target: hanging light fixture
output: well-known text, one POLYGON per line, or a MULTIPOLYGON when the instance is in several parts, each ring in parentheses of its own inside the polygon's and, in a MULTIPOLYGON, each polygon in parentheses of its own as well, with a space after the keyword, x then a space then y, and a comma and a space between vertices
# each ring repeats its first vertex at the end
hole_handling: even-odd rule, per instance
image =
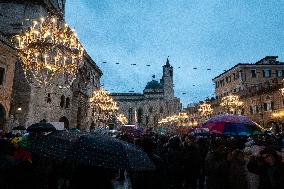
POLYGON ((115 115, 118 110, 118 108, 117 104, 110 95, 110 93, 101 88, 94 91, 92 96, 90 99, 91 107, 97 110, 99 115, 98 116, 100 120, 104 122, 111 118, 111 116, 115 115))
POLYGON ((199 104, 198 112, 202 115, 200 116, 205 116, 206 117, 212 114, 213 113, 213 109, 212 109, 210 104, 204 103, 200 105, 199 104))
POLYGON ((237 110, 243 106, 243 102, 241 101, 240 100, 239 96, 235 95, 231 95, 223 97, 221 101, 222 101, 220 105, 222 106, 225 111, 225 112, 229 113, 233 113, 237 110))
POLYGON ((123 125, 127 124, 128 123, 128 119, 126 118, 124 114, 120 113, 116 116, 116 118, 120 124, 121 123, 123 125))
POLYGON ((17 35, 12 39, 18 51, 27 80, 36 86, 46 86, 52 84, 58 85, 61 88, 68 88, 72 83, 76 77, 78 69, 83 63, 83 59, 84 49, 77 38, 75 31, 71 29, 64 21, 59 20, 54 15, 38 20, 34 20, 26 32, 20 35, 17 35))

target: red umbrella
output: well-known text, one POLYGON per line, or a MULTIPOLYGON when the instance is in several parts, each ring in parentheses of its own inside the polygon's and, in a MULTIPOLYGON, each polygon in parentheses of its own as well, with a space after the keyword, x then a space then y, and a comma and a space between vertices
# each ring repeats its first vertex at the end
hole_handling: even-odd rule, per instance
POLYGON ((260 133, 264 130, 260 126, 248 118, 248 117, 241 115, 225 114, 227 115, 218 115, 211 118, 200 125, 200 128, 207 129, 210 133, 215 134, 236 135, 249 135, 259 133, 260 133))

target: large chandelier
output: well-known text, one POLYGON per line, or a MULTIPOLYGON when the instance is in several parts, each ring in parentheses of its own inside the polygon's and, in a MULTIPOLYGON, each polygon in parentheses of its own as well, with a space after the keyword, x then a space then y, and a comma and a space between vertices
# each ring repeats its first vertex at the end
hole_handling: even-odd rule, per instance
POLYGON ((221 101, 222 101, 221 104, 220 104, 227 113, 234 113, 235 111, 236 110, 243 106, 243 102, 241 101, 240 100, 239 96, 235 95, 231 95, 223 97, 221 101))
POLYGON ((120 113, 116 116, 117 121, 123 125, 127 124, 128 123, 128 119, 126 118, 124 114, 120 113))
POLYGON ((103 89, 98 89, 94 91, 92 96, 90 99, 91 106, 95 109, 98 110, 98 116, 100 120, 104 122, 111 118, 111 116, 115 115, 115 114, 118 110, 118 106, 109 93, 103 89))
POLYGON ((213 109, 212 109, 210 104, 204 103, 200 105, 199 106, 198 111, 201 115, 202 116, 206 116, 204 117, 211 115, 213 113, 213 109))
POLYGON ((65 88, 70 86, 76 77, 78 69, 83 63, 83 56, 84 50, 76 36, 76 33, 63 21, 59 20, 54 15, 38 20, 34 20, 26 32, 20 35, 16 35, 13 42, 18 50, 18 53, 21 59, 26 78, 31 83, 37 86, 46 86, 52 84, 58 85, 61 88, 65 88))

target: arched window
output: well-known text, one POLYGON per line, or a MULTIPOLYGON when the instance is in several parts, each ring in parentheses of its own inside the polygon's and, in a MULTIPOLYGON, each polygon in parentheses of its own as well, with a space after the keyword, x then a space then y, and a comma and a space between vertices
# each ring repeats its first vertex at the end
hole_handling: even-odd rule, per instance
POLYGON ((68 97, 67 96, 66 101, 65 108, 69 108, 70 104, 70 98, 68 97))
POLYGON ((143 122, 143 110, 144 109, 140 108, 138 110, 138 121, 137 119, 138 124, 142 124, 143 122))
POLYGON ((149 113, 152 113, 153 112, 153 108, 151 107, 149 107, 149 113))
POLYGON ((132 123, 132 108, 129 108, 129 113, 128 118, 129 124, 132 123))
POLYGON ((163 107, 160 107, 160 113, 163 113, 163 107))
POLYGON ((62 107, 63 109, 65 102, 65 96, 63 95, 61 96, 60 107, 62 107))

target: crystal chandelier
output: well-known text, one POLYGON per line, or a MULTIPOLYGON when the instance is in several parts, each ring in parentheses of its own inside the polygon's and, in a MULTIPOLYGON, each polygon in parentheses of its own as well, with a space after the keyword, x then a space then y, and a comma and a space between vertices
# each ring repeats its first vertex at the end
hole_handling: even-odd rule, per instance
POLYGON ((116 115, 114 114, 118 111, 118 107, 117 104, 113 99, 108 92, 103 89, 98 89, 94 91, 92 96, 90 99, 91 106, 97 110, 98 110, 98 116, 100 120, 105 121, 106 121, 112 117, 110 116, 116 115))
POLYGON ((127 124, 128 123, 128 119, 126 118, 124 114, 120 113, 116 116, 118 122, 122 124, 123 125, 127 124))
POLYGON ((84 50, 76 36, 76 34, 64 21, 58 20, 55 16, 50 16, 45 18, 42 18, 38 21, 34 20, 26 32, 20 35, 16 35, 13 41, 18 51, 18 53, 21 59, 26 78, 32 84, 39 86, 46 86, 51 84, 55 84, 61 88, 68 88, 76 77, 79 68, 83 63, 83 58, 84 50))
POLYGON ((241 101, 240 100, 239 96, 235 95, 231 95, 223 97, 221 101, 222 101, 220 105, 222 106, 227 113, 234 113, 235 111, 236 110, 243 106, 243 102, 241 101))
POLYGON ((200 105, 199 106, 198 111, 200 112, 201 116, 206 116, 204 117, 211 115, 213 113, 213 109, 212 109, 210 104, 204 103, 200 105))

